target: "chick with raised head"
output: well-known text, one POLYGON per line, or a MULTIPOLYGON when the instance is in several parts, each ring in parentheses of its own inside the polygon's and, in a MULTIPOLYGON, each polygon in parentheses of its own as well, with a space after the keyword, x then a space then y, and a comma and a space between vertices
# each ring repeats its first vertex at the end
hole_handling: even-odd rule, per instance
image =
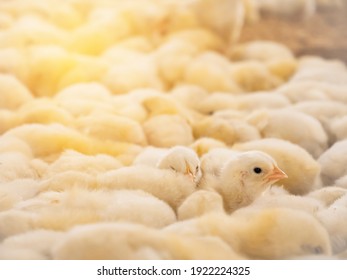
POLYGON ((229 159, 223 166, 217 179, 214 184, 210 187, 218 192, 223 197, 224 207, 226 211, 230 213, 239 208, 250 204, 268 188, 273 184, 279 180, 288 177, 278 166, 275 160, 267 154, 259 151, 250 151, 248 152, 239 153, 229 159))
POLYGON ((232 149, 243 151, 260 150, 272 156, 283 170, 288 176, 288 178, 283 178, 278 183, 279 185, 283 185, 286 190, 293 194, 298 194, 300 195, 305 194, 318 187, 319 183, 320 166, 314 158, 304 149, 297 145, 285 140, 272 138, 263 138, 265 139, 251 141, 234 145, 232 149))

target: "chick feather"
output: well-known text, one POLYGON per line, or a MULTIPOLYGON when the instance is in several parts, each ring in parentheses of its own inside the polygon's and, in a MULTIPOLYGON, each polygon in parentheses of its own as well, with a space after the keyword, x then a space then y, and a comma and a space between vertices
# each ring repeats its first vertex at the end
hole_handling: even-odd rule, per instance
POLYGON ((30 259, 35 260, 40 260, 51 259, 51 249, 57 241, 64 237, 64 233, 63 232, 47 230, 34 230, 28 232, 8 237, 0 244, 0 259, 6 260, 26 260, 30 259))
POLYGON ((0 74, 0 89, 1 93, 0 102, 0 109, 16 109, 27 102, 31 101, 34 98, 30 91, 26 88, 24 84, 19 81, 15 76, 3 74, 0 74))
POLYGON ((241 257, 236 253, 220 239, 212 237, 198 237, 194 238, 175 234, 169 234, 136 224, 122 223, 115 224, 109 223, 100 223, 98 224, 88 225, 77 227, 69 231, 66 235, 52 250, 53 259, 88 259, 93 260, 104 259, 133 260, 160 259, 164 260, 171 259, 233 259, 241 257), (107 240, 107 242, 100 242, 100 240, 107 240), (96 235, 101 238, 95 239, 96 235))
POLYGON ((188 195, 195 191, 196 185, 192 180, 183 174, 169 169, 159 169, 155 167, 140 165, 135 166, 123 167, 113 171, 109 171, 105 173, 101 174, 97 177, 97 183, 100 188, 117 189, 138 189, 147 192, 168 203, 172 207, 176 209, 188 195))
POLYGON ((312 216, 301 211, 290 209, 271 208, 260 211, 247 209, 243 210, 230 216, 213 213, 193 219, 178 222, 165 228, 166 231, 189 236, 216 236, 220 238, 233 248, 237 253, 253 259, 281 259, 298 257, 303 255, 312 254, 322 254, 331 255, 331 248, 328 234, 324 227, 312 216), (293 234, 293 228, 297 229, 296 234, 293 234))
POLYGON ((192 144, 194 140, 193 135, 192 129, 188 123, 186 119, 178 115, 169 115, 165 114, 152 117, 143 123, 143 128, 147 138, 148 144, 153 146, 160 147, 169 147, 177 145, 181 145, 186 146, 192 144))
POLYGON ((321 167, 321 176, 322 180, 325 185, 329 185, 334 184, 335 180, 337 180, 347 174, 346 165, 344 164, 346 160, 344 155, 347 149, 347 140, 343 140, 337 142, 328 149, 319 157, 318 162, 321 167))
POLYGON ((167 204, 155 197, 149 194, 139 190, 89 190, 82 188, 72 187, 61 192, 53 191, 42 192, 41 194, 33 198, 17 203, 14 208, 26 213, 32 213, 35 217, 34 228, 40 228, 56 230, 65 230, 75 225, 82 224, 106 221, 126 221, 144 224, 153 227, 163 227, 176 221, 176 216, 173 210, 167 204))

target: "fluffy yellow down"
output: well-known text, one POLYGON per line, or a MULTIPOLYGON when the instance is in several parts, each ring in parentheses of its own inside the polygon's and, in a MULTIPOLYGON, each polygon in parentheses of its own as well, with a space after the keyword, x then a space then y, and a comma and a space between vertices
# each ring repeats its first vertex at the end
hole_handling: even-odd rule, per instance
POLYGON ((313 56, 296 57, 286 45, 263 40, 237 44, 243 25, 260 19, 263 12, 290 16, 294 14, 309 16, 317 7, 341 5, 341 1, 309 0, 284 1, 216 0, 133 0, 125 1, 103 0, 26 0, 0 1, 0 259, 277 259, 322 257, 327 258, 346 258, 347 238, 345 223, 347 216, 347 139, 347 69, 344 63, 313 56), (257 166, 221 178, 221 167, 236 154, 256 149, 268 154, 287 176, 261 192, 257 190, 247 200, 248 204, 229 214, 224 213, 232 190, 221 193, 215 191, 223 178, 236 178, 230 182, 222 182, 224 186, 242 187, 243 178, 250 173, 264 172, 257 166), (175 150, 188 152, 175 154, 162 166, 158 164, 158 155, 176 146, 185 146, 175 150))

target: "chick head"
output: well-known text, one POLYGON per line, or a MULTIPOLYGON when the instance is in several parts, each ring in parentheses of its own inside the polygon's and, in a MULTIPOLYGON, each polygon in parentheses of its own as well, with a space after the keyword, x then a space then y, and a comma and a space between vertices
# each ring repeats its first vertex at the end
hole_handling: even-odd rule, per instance
POLYGON ((221 180, 227 182, 234 182, 238 184, 243 188, 245 192, 254 195, 262 192, 280 179, 287 178, 287 176, 277 165, 276 161, 272 157, 265 153, 260 151, 250 151, 237 154, 226 162, 221 172, 221 180))
POLYGON ((192 149, 182 146, 175 146, 168 151, 158 163, 157 167, 163 169, 170 169, 176 172, 182 173, 190 178, 194 183, 198 183, 202 175, 200 165, 200 160, 197 154, 192 149))

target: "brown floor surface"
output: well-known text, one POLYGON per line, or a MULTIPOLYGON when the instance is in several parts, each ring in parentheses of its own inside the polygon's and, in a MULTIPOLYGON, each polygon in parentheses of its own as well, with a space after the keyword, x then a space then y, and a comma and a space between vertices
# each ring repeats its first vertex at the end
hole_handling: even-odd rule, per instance
POLYGON ((339 59, 347 62, 347 4, 340 8, 320 9, 316 14, 311 17, 306 19, 300 18, 281 18, 264 14, 259 22, 245 26, 241 36, 241 42, 257 39, 262 40, 272 40, 283 43, 292 49, 297 56, 308 54, 318 55, 326 58, 339 59))

